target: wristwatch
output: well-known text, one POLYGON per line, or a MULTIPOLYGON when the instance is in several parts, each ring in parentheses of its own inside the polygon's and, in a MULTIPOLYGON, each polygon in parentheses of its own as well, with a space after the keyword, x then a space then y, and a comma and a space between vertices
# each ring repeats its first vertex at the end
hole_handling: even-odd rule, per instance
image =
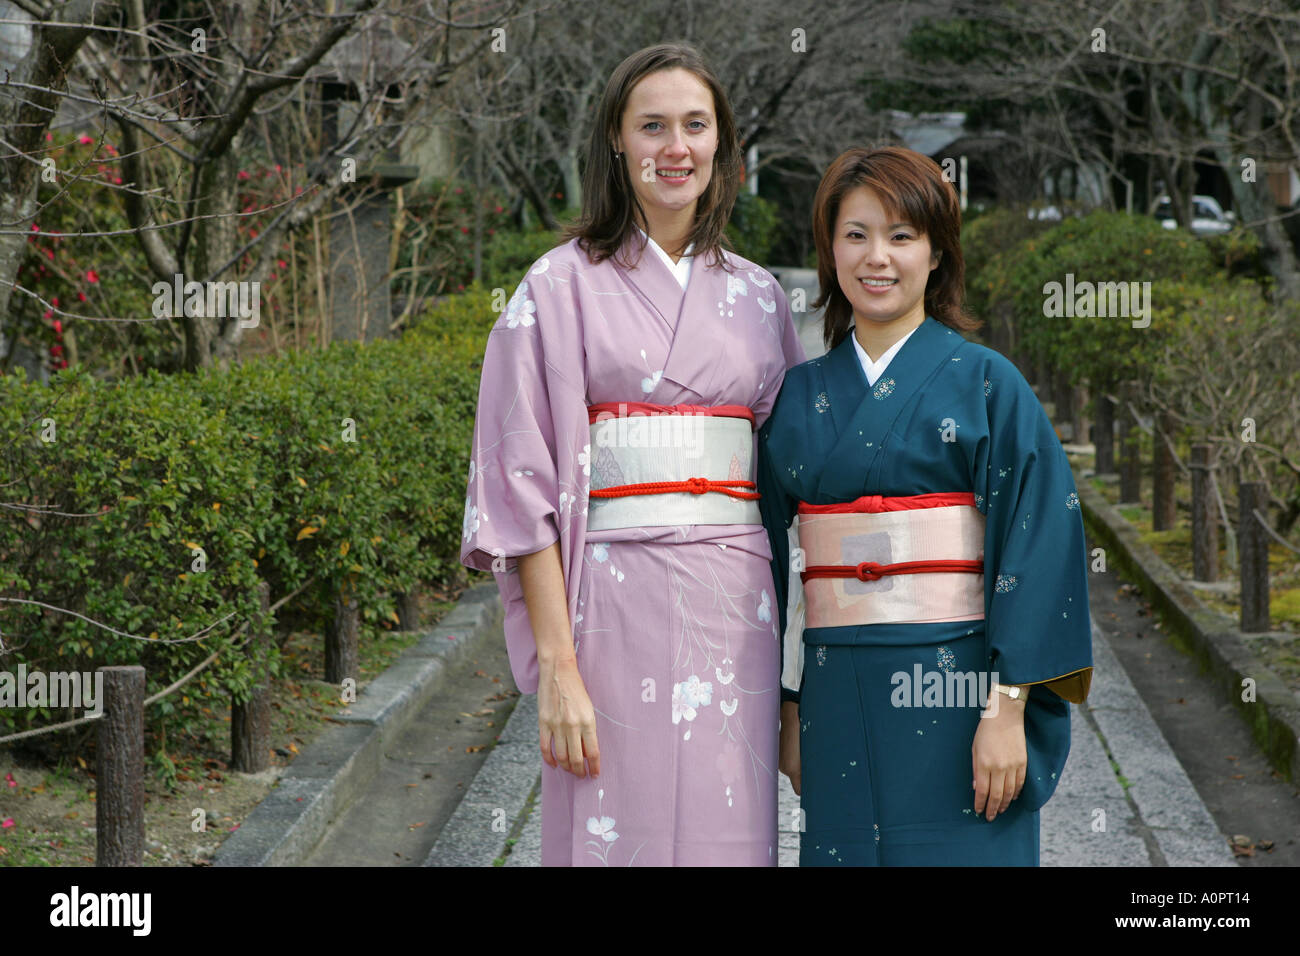
POLYGON ((993 686, 996 691, 1002 693, 1015 700, 1027 701, 1029 690, 1029 685, 1007 685, 996 683, 993 686))

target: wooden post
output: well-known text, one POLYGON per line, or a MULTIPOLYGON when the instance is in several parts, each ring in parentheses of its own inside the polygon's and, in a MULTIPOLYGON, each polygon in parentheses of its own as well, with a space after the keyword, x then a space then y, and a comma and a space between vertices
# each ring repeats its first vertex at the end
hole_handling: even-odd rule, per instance
POLYGON ((1088 431, 1088 424, 1085 412, 1088 400, 1087 389, 1082 386, 1073 386, 1070 391, 1070 418, 1072 434, 1072 442, 1076 444, 1082 444, 1086 442, 1088 431))
POLYGON ((1209 475, 1211 447, 1207 444, 1193 444, 1191 453, 1193 573, 1195 580, 1206 582, 1217 582, 1217 504, 1209 475))
POLYGON ((246 653, 252 662, 256 676, 248 701, 231 705, 231 767, 235 770, 248 773, 257 773, 270 767, 271 735, 271 690, 267 667, 273 640, 269 614, 269 583, 261 581, 258 588, 265 625, 256 627, 246 648, 246 653))
POLYGON ((1175 485, 1176 471, 1176 461, 1170 445, 1173 440, 1175 426, 1172 416, 1162 411, 1155 418, 1153 430, 1153 459, 1154 465, 1153 488, 1153 531, 1173 530, 1176 522, 1175 485))
POLYGON ((334 616, 327 628, 325 648, 325 681, 339 685, 346 678, 358 679, 358 658, 360 618, 357 600, 349 582, 344 581, 335 599, 335 611, 334 616))
POLYGON ((414 586, 411 590, 398 594, 396 600, 400 631, 411 631, 418 630, 420 619, 420 601, 418 592, 414 586))
POLYGON ((1141 444, 1138 423, 1131 410, 1132 389, 1125 385, 1122 391, 1124 401, 1118 412, 1119 425, 1120 463, 1120 501, 1137 503, 1141 502, 1141 444))
POLYGON ((1114 441, 1114 404, 1102 390, 1098 389, 1096 393, 1095 421, 1093 428, 1093 438, 1095 446, 1095 474, 1100 475, 1113 474, 1115 470, 1114 441))
POLYGON ((96 770, 96 865, 103 867, 139 866, 143 863, 144 843, 144 722, 145 670, 139 665, 99 667, 103 676, 104 712, 99 719, 96 770))
POLYGON ((1261 632, 1270 630, 1268 548, 1268 538, 1254 512, 1257 508, 1262 515, 1267 506, 1266 486, 1261 482, 1242 482, 1239 486, 1239 541, 1241 608, 1241 630, 1247 632, 1261 632))

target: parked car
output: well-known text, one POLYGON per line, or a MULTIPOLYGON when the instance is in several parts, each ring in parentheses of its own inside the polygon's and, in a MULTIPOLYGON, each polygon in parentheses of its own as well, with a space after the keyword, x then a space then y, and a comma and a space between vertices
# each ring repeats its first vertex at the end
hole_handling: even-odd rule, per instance
POLYGON ((1061 211, 1056 205, 1050 205, 1031 207, 1028 210, 1027 215, 1030 220, 1057 222, 1061 221, 1063 217, 1061 211))
MULTIPOLYGON (((1235 224, 1235 215, 1231 212, 1224 212, 1217 200, 1207 195, 1193 195, 1192 200, 1192 214, 1191 231, 1197 235, 1213 235, 1225 233, 1231 230, 1235 224)), ((1156 201, 1153 212, 1154 217, 1167 229, 1173 229, 1177 227, 1170 198, 1166 195, 1162 195, 1156 201)))

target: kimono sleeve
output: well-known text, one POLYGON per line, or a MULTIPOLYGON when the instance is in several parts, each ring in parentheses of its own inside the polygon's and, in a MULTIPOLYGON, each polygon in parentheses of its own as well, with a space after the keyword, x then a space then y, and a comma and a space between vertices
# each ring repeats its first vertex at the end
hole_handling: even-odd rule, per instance
POLYGON ((1079 503, 1068 459, 1037 399, 1017 371, 1013 379, 997 382, 995 386, 1018 393, 1009 401, 990 404, 989 453, 983 466, 984 480, 975 482, 976 490, 986 501, 985 574, 986 622, 991 667, 1002 684, 1038 684, 1063 699, 1079 704, 1087 697, 1092 673, 1091 626, 1088 598, 1086 545, 1079 503))
POLYGON ((755 406, 756 421, 761 424, 758 443, 758 484, 760 512, 771 543, 773 581, 779 617, 777 636, 781 652, 781 701, 798 701, 802 660, 803 598, 801 578, 792 568, 790 556, 798 546, 797 530, 790 527, 798 505, 777 479, 768 445, 771 421, 789 370, 804 362, 805 355, 784 289, 774 280, 774 296, 776 301, 784 371, 764 392, 755 406))
POLYGON ((584 394, 560 367, 580 363, 582 352, 563 339, 563 330, 575 323, 562 321, 565 302, 529 290, 527 281, 523 282, 489 335, 480 382, 463 522, 461 560, 468 567, 493 572, 502 596, 505 637, 516 685, 525 693, 535 692, 538 678, 536 647, 517 571, 517 557, 538 552, 559 540, 567 587, 570 583, 575 528, 580 527, 573 508, 585 499, 584 458, 589 437, 584 394), (542 326, 548 323, 561 329, 543 334, 542 326))
POLYGON ((802 584, 799 572, 802 568, 802 560, 791 561, 791 554, 799 557, 797 531, 791 528, 792 520, 796 520, 797 500, 788 493, 777 474, 781 452, 778 444, 771 443, 772 426, 779 420, 780 398, 770 419, 759 432, 758 475, 759 504, 762 520, 768 534, 772 555, 771 566, 778 614, 777 635, 780 649, 781 701, 799 701, 802 670, 802 636, 804 617, 802 584))
POLYGON ((466 566, 485 571, 500 571, 514 566, 516 557, 541 551, 559 539, 559 474, 554 400, 572 400, 567 383, 548 373, 543 360, 540 335, 532 328, 509 328, 504 317, 490 332, 481 375, 466 498, 461 559, 466 566))

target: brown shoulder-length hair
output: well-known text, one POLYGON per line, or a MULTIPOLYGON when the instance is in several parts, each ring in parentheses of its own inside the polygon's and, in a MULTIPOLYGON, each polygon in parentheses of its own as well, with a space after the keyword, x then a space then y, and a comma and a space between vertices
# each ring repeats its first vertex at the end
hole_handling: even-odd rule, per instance
POLYGON ((958 331, 970 331, 982 324, 964 310, 964 261, 960 245, 961 213, 957 190, 944 177, 940 166, 927 156, 897 145, 875 148, 851 148, 836 158, 823 176, 814 200, 813 230, 817 256, 820 293, 813 307, 824 307, 824 341, 829 349, 839 345, 854 327, 853 310, 838 282, 833 247, 837 220, 844 195, 863 185, 875 191, 889 215, 914 226, 928 237, 932 251, 941 254, 937 267, 929 273, 923 303, 927 314, 958 331))
POLYGON ((645 216, 631 183, 623 157, 616 154, 614 146, 632 89, 649 73, 680 67, 694 74, 712 93, 718 140, 710 181, 697 201, 694 220, 687 242, 694 243, 694 256, 711 255, 712 264, 727 268, 722 249, 729 246, 724 231, 738 195, 743 160, 731 107, 720 82, 695 48, 682 43, 668 43, 648 47, 629 56, 613 71, 607 83, 590 136, 583 179, 583 200, 581 218, 565 230, 564 240, 576 239, 594 264, 617 253, 645 216))

